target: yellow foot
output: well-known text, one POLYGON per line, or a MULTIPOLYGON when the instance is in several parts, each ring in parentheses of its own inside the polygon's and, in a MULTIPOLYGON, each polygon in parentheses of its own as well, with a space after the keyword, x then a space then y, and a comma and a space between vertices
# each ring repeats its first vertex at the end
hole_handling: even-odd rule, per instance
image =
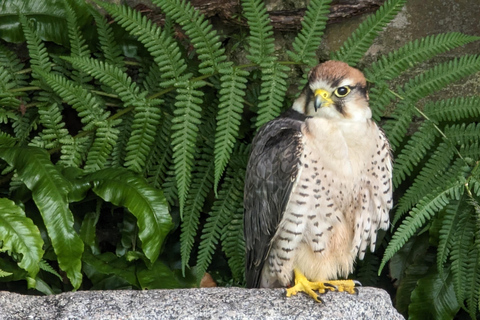
POLYGON ((311 282, 299 271, 296 269, 294 270, 295 276, 295 284, 293 287, 286 289, 287 293, 287 297, 295 295, 299 292, 305 292, 317 302, 323 302, 319 295, 315 292, 316 290, 320 294, 330 291, 346 292, 357 295, 358 291, 355 287, 356 281, 350 280, 333 280, 327 281, 311 282))

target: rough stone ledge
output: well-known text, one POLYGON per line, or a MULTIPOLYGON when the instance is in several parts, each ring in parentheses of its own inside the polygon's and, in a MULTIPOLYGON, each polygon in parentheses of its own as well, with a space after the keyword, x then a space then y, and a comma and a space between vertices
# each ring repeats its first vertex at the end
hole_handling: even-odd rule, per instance
POLYGON ((368 287, 359 288, 359 295, 352 295, 345 293, 333 292, 323 295, 324 304, 320 304, 303 294, 286 299, 284 289, 205 288, 195 289, 135 291, 131 290, 113 291, 83 291, 47 296, 30 296, 0 291, 0 319, 108 319, 318 319, 404 319, 393 307, 389 296, 384 290, 368 287))

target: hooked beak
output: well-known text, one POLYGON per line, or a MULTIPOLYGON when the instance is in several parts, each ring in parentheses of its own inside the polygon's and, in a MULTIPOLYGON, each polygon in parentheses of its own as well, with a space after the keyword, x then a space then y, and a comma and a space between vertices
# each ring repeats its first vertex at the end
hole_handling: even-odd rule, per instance
POLYGON ((327 91, 323 89, 316 89, 314 93, 315 96, 314 103, 315 112, 322 107, 327 107, 333 104, 333 100, 330 97, 330 93, 327 91))

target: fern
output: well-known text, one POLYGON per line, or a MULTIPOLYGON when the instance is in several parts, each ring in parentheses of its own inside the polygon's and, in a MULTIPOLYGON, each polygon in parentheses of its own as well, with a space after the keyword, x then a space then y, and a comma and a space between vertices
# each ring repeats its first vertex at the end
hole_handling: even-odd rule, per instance
POLYGON ((238 135, 238 131, 240 126, 245 92, 248 73, 240 68, 229 68, 220 79, 222 86, 220 93, 220 102, 218 106, 217 125, 215 137, 215 191, 229 160, 235 143, 235 139, 238 135))
MULTIPOLYGON (((39 109, 40 121, 44 128, 37 142, 32 142, 32 145, 38 145, 50 149, 57 147, 60 139, 68 138, 69 134, 62 119, 60 108, 61 102, 57 97, 48 92, 42 92, 36 98, 39 102, 39 109)), ((30 64, 40 70, 47 73, 51 70, 50 61, 45 47, 33 30, 31 25, 24 15, 20 15, 19 17, 26 40, 30 56, 30 64)), ((33 71, 32 76, 35 80, 31 83, 43 86, 45 86, 39 74, 33 71)))
MULTIPOLYGON (((20 71, 24 68, 25 64, 21 62, 21 60, 11 51, 6 48, 0 44, 0 66, 6 69, 13 82, 15 83, 15 87, 22 87, 27 85, 28 76, 21 72, 20 71)), ((25 96, 25 93, 18 92, 17 95, 25 96)))
POLYGON ((98 128, 95 133, 95 138, 89 151, 87 155, 86 162, 84 168, 85 172, 93 172, 102 169, 106 166, 107 160, 111 153, 111 152, 117 141, 119 133, 119 130, 115 127, 122 121, 116 120, 108 120, 101 123, 97 123, 98 128))
POLYGON ((398 222, 401 217, 423 198, 432 192, 431 186, 442 185, 444 181, 455 180, 459 171, 464 164, 464 160, 458 159, 452 164, 450 163, 454 157, 454 152, 448 144, 442 143, 437 149, 429 160, 425 164, 423 168, 412 184, 397 204, 397 208, 392 223, 394 225, 398 222))
POLYGON ((61 155, 58 164, 62 165, 66 167, 80 167, 84 161, 86 153, 92 142, 92 138, 90 136, 84 137, 79 137, 75 138, 70 136, 60 140, 61 146, 61 155))
POLYGON ((136 104, 136 113, 131 127, 132 129, 131 135, 126 146, 125 166, 137 172, 141 172, 143 167, 150 152, 150 148, 154 143, 155 131, 160 121, 160 109, 158 105, 161 101, 159 100, 155 101, 149 100, 144 102, 141 104, 136 104))
POLYGON ((273 29, 270 23, 264 1, 258 0, 243 0, 242 5, 244 10, 244 14, 250 29, 250 35, 248 39, 249 45, 248 50, 250 54, 246 56, 249 60, 257 64, 261 64, 267 62, 275 61, 277 57, 273 56, 274 50, 275 52, 274 46, 273 29))
POLYGON ((439 241, 437 251, 437 268, 439 272, 443 272, 444 266, 451 251, 451 249, 455 242, 455 236, 456 228, 459 222, 459 218, 462 214, 464 202, 460 201, 453 201, 447 205, 444 211, 444 214, 441 218, 442 223, 440 227, 439 234, 439 241))
POLYGON ((33 108, 28 108, 24 114, 20 116, 12 123, 12 127, 16 137, 22 145, 26 144, 28 138, 31 132, 37 128, 38 120, 39 116, 38 114, 38 110, 33 108))
POLYGON ((20 101, 14 97, 16 96, 12 93, 8 91, 13 88, 15 85, 12 78, 5 68, 4 69, 1 65, 0 68, 0 105, 7 107, 13 107, 11 108, 18 107, 20 103, 20 101))
POLYGON ((201 106, 203 93, 197 89, 205 85, 204 81, 195 81, 197 82, 180 83, 177 89, 178 93, 175 105, 177 108, 174 112, 175 117, 172 121, 172 130, 174 131, 172 135, 172 146, 177 188, 181 214, 182 214, 191 180, 191 170, 193 163, 193 156, 198 129, 198 127, 201 123, 201 106))
POLYGON ((197 279, 201 279, 206 271, 211 261, 215 248, 218 243, 223 231, 225 227, 230 221, 237 208, 242 195, 244 173, 243 169, 236 172, 227 174, 221 189, 204 226, 200 240, 199 250, 197 258, 196 270, 197 279))
POLYGON ((436 129, 437 123, 432 121, 425 121, 420 127, 411 137, 398 155, 395 160, 393 174, 393 182, 395 189, 403 181, 407 178, 406 177, 411 175, 414 168, 417 165, 422 161, 427 153, 432 147, 439 133, 436 129))
POLYGON ((150 164, 149 166, 147 162, 147 173, 149 182, 155 187, 160 188, 166 177, 168 167, 171 161, 172 154, 170 146, 171 140, 170 138, 171 136, 172 117, 167 114, 163 117, 163 121, 161 124, 161 130, 157 130, 157 135, 155 139, 155 144, 153 150, 151 154, 150 164))
POLYGON ((419 228, 428 220, 432 218, 435 214, 438 211, 445 207, 452 198, 457 200, 461 197, 459 195, 463 187, 464 179, 460 179, 449 183, 441 188, 437 188, 434 193, 421 199, 417 205, 411 210, 410 215, 405 218, 393 236, 387 247, 382 261, 380 265, 379 274, 387 262, 406 242, 415 232, 419 228))
POLYGON ((97 10, 89 5, 89 12, 94 18, 97 29, 99 43, 102 54, 106 62, 119 68, 126 72, 124 64, 122 53, 120 48, 115 40, 113 31, 105 17, 97 10))
POLYGON ((182 271, 185 272, 185 268, 188 264, 198 227, 200 221, 201 211, 204 205, 205 200, 213 184, 213 177, 215 165, 213 159, 213 143, 208 143, 207 143, 200 153, 200 158, 197 162, 196 170, 193 175, 191 189, 186 202, 186 208, 183 214, 182 225, 182 232, 180 240, 181 244, 182 271))
POLYGON ((119 6, 97 2, 101 6, 114 16, 118 23, 123 27, 131 34, 140 37, 137 39, 143 43, 153 57, 161 72, 161 76, 164 80, 159 85, 163 87, 167 87, 188 80, 192 74, 186 74, 182 76, 186 68, 186 64, 181 55, 178 45, 171 36, 169 32, 163 31, 149 20, 144 17, 138 12, 126 6, 119 6))
POLYGON ((228 262, 234 281, 242 282, 244 273, 245 257, 245 247, 243 235, 243 192, 246 162, 245 153, 236 156, 241 159, 239 159, 231 164, 234 169, 233 179, 236 179, 232 182, 234 186, 229 196, 229 200, 232 208, 230 209, 232 213, 224 227, 221 235, 222 247, 228 259, 228 262))
POLYGON ((476 96, 470 97, 457 97, 437 102, 433 102, 426 104, 424 108, 424 112, 429 115, 429 117, 437 120, 438 121, 455 121, 466 120, 470 118, 480 117, 480 97, 476 96))
POLYGON ((110 116, 110 112, 106 111, 101 100, 89 91, 69 80, 57 74, 48 74, 38 69, 34 68, 35 72, 39 74, 45 81, 60 97, 74 108, 78 113, 78 115, 85 126, 85 130, 93 130, 98 124, 103 122, 110 116))
MULTIPOLYGON (((65 9, 67 24, 68 34, 70 42, 71 55, 75 57, 89 57, 91 53, 82 35, 78 26, 77 21, 76 15, 74 9, 70 5, 68 1, 63 2, 65 9)), ((72 79, 77 83, 82 84, 87 83, 92 79, 83 72, 79 72, 75 69, 72 73, 72 79)))
POLYGON ((261 94, 259 97, 258 112, 258 116, 255 124, 256 128, 260 128, 264 124, 280 115, 283 105, 283 103, 287 89, 287 85, 286 80, 288 76, 286 72, 289 71, 289 68, 278 63, 274 62, 265 65, 261 65, 262 69, 262 81, 261 94))
MULTIPOLYGON (((126 154, 126 146, 130 136, 131 136, 132 129, 133 117, 131 116, 129 117, 124 117, 121 123, 116 127, 119 131, 117 143, 115 145, 111 153, 110 162, 109 166, 114 167, 119 167, 123 165, 126 154)), ((134 115, 135 110, 131 111, 134 115)))
POLYGON ((455 59, 449 62, 443 64, 437 65, 433 68, 409 81, 400 92, 400 95, 408 99, 402 101, 392 115, 393 119, 387 122, 385 126, 385 130, 391 143, 393 149, 395 150, 403 139, 414 111, 415 102, 439 90, 448 84, 461 78, 480 70, 480 56, 473 55, 471 56, 464 56, 459 59, 455 59))
POLYGON ((184 29, 186 34, 190 39, 197 52, 198 57, 201 61, 198 71, 202 74, 211 74, 215 72, 219 72, 222 68, 221 64, 227 59, 224 53, 225 49, 221 47, 221 43, 215 30, 212 30, 212 26, 205 18, 203 14, 198 11, 188 2, 184 0, 153 0, 153 2, 161 8, 164 13, 177 23, 184 29))
POLYGON ((331 0, 312 0, 310 2, 303 19, 301 23, 302 27, 301 31, 297 35, 292 45, 294 51, 287 51, 287 53, 292 60, 296 62, 305 64, 311 67, 317 64, 317 59, 315 55, 315 52, 319 45, 328 19, 329 7, 331 0))
POLYGON ((457 300, 461 306, 465 298, 465 283, 467 283, 467 270, 469 262, 469 255, 473 241, 475 225, 475 223, 472 218, 473 209, 470 206, 470 210, 463 211, 456 227, 455 234, 455 243, 452 247, 451 256, 452 263, 451 268, 453 275, 453 282, 457 300))
POLYGON ((146 94, 140 91, 140 89, 130 77, 119 68, 106 62, 84 57, 68 57, 64 56, 63 59, 71 63, 74 67, 92 75, 94 77, 106 85, 112 88, 121 100, 124 102, 125 106, 129 106, 140 105, 144 103, 146 94))
POLYGON ((371 45, 378 34, 396 15, 401 10, 405 4, 407 0, 387 0, 375 13, 371 15, 363 22, 359 26, 345 42, 341 48, 331 55, 331 59, 343 61, 353 66, 356 65, 371 45))
POLYGON ((365 70, 365 74, 369 80, 375 83, 381 81, 392 80, 408 69, 441 53, 480 39, 480 37, 470 36, 455 32, 428 36, 419 40, 418 39, 408 43, 399 49, 389 53, 388 55, 381 56, 379 60, 373 63, 370 67, 365 70))

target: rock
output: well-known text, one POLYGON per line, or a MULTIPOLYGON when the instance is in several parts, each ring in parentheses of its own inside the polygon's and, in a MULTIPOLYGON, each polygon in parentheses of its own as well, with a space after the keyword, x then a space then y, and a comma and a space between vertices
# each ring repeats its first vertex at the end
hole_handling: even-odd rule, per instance
POLYGON ((286 299, 284 289, 251 289, 218 287, 214 288, 137 291, 128 290, 120 291, 84 291, 65 293, 49 296, 30 296, 7 292, 0 292, 0 319, 10 320, 17 319, 103 319, 268 319, 404 319, 393 307, 389 296, 384 290, 368 287, 360 287, 358 296, 345 293, 333 292, 323 295, 324 304, 317 303, 303 293, 286 299))

